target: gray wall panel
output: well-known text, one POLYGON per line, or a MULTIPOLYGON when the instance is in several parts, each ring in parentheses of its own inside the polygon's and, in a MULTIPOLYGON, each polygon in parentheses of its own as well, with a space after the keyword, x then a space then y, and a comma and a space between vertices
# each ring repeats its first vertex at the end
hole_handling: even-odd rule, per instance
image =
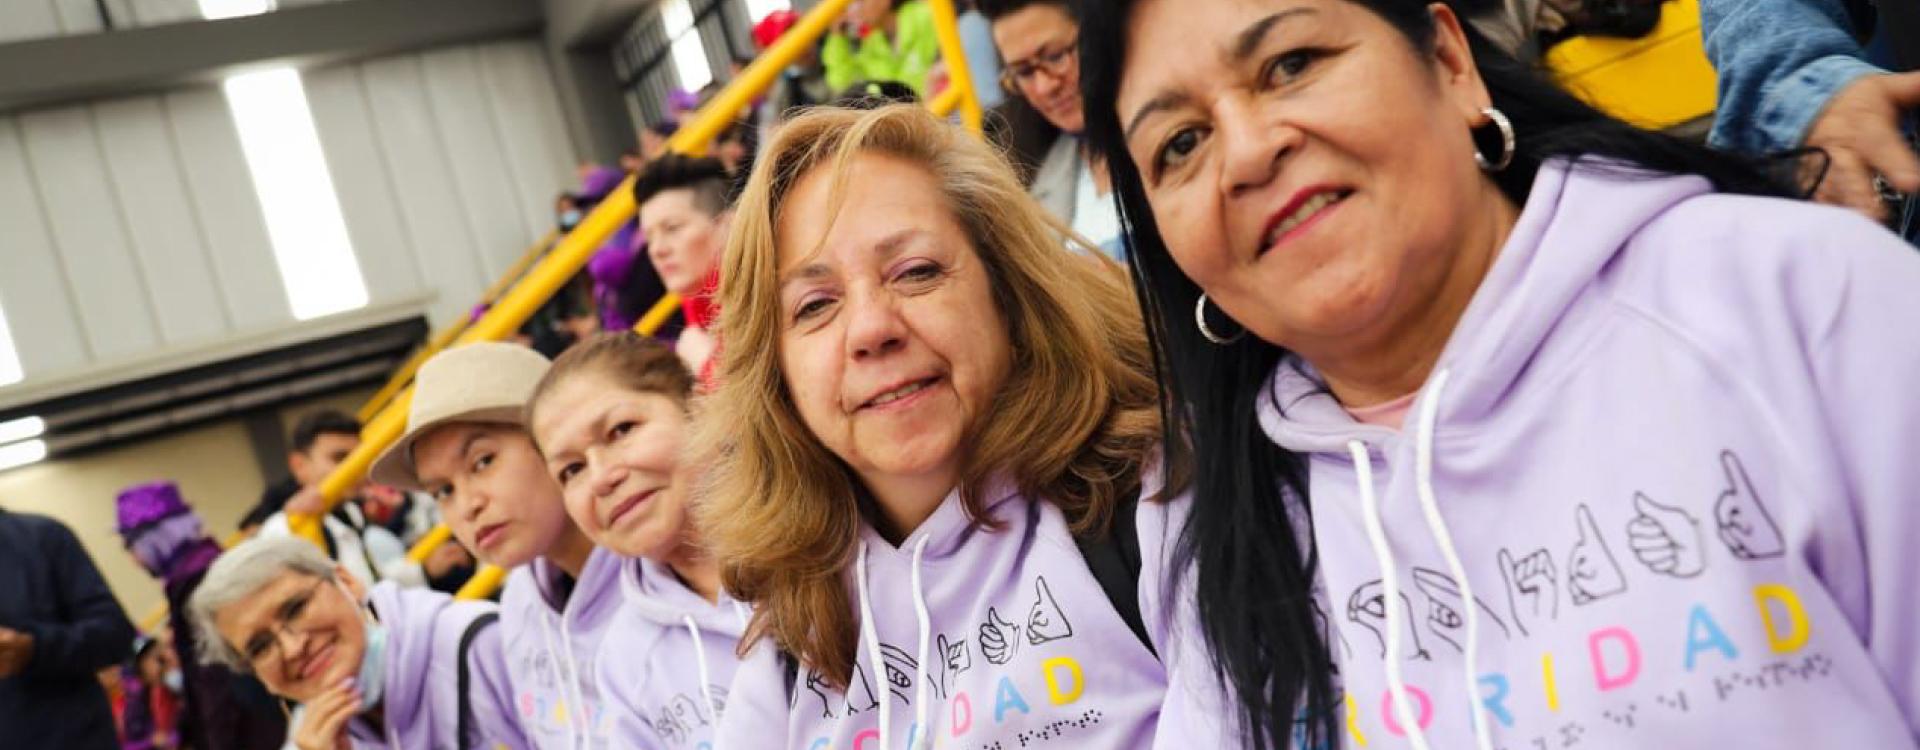
POLYGON ((448 185, 460 199, 475 242, 471 245, 486 283, 498 278, 536 236, 532 234, 517 204, 512 176, 503 158, 506 149, 501 142, 480 79, 479 66, 473 49, 464 47, 427 53, 421 57, 428 95, 448 158, 452 180, 448 185))
POLYGON ((293 323, 292 313, 273 255, 263 215, 224 95, 216 88, 195 88, 166 95, 165 100, 200 224, 203 228, 225 304, 237 331, 255 331, 293 323))
POLYGON ((77 299, 82 326, 96 358, 113 358, 137 354, 154 348, 159 342, 142 276, 143 271, 132 252, 88 107, 75 107, 24 114, 19 118, 28 156, 66 277, 77 299))
POLYGON ((304 80, 308 98, 350 236, 369 295, 374 302, 408 298, 422 291, 422 272, 406 230, 406 225, 366 102, 365 90, 356 67, 342 67, 307 73, 304 80))
POLYGON ((142 265, 162 339, 169 343, 201 342, 232 330, 208 261, 203 236, 189 198, 190 190, 177 159, 170 125, 157 97, 139 97, 94 105, 94 113, 113 189, 125 215, 131 244, 142 265))
POLYGON ((569 139, 553 78, 542 52, 530 42, 490 44, 480 48, 483 74, 493 117, 507 147, 502 155, 514 178, 511 186, 516 189, 528 225, 535 235, 544 235, 554 224, 553 202, 557 192, 574 188, 577 178, 573 166, 578 161, 569 139))
POLYGON ((15 118, 0 116, 0 249, 0 306, 4 306, 16 352, 26 377, 79 368, 91 359, 45 219, 45 215, 15 118))
POLYGON ((60 21, 53 4, 53 0, 9 0, 0 3, 0 42, 15 41, 56 36, 60 34, 60 21))

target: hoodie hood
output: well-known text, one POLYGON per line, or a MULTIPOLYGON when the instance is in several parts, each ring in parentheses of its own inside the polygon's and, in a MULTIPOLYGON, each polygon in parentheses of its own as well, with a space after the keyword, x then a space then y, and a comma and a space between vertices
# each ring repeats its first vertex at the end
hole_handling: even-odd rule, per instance
POLYGON ((595 655, 621 601, 619 575, 621 557, 596 546, 569 590, 564 584, 564 572, 544 556, 509 573, 501 604, 507 664, 513 680, 516 712, 530 739, 537 747, 591 750, 608 747, 608 719, 601 707, 595 675, 595 655))
POLYGON ((728 690, 739 662, 735 652, 751 616, 747 607, 721 592, 716 602, 709 602, 682 583, 669 567, 644 558, 625 559, 621 566, 622 606, 600 647, 600 695, 612 722, 611 733, 615 747, 693 748, 711 745, 715 729, 727 706, 728 690))
POLYGON ((396 747, 527 747, 526 742, 511 719, 505 667, 500 657, 498 628, 481 624, 464 655, 459 644, 475 621, 497 610, 490 602, 458 602, 446 594, 423 589, 404 589, 389 581, 372 587, 367 599, 388 637, 382 674, 385 682, 381 706, 385 724, 378 731, 364 720, 349 725, 356 746, 396 747), (457 739, 460 701, 458 677, 461 658, 468 659, 469 681, 467 700, 477 738, 457 739))
POLYGON ((1355 422, 1309 365, 1293 357, 1279 364, 1258 399, 1258 421, 1269 440, 1308 459, 1311 530, 1320 559, 1316 604, 1345 690, 1348 746, 1510 748, 1579 737, 1596 746, 1789 748, 1821 743, 1906 747, 1914 742, 1899 701, 1920 694, 1913 663, 1881 664, 1849 626, 1868 617, 1860 582, 1875 577, 1875 589, 1913 580, 1910 563, 1877 563, 1860 518, 1898 515, 1894 535, 1920 528, 1910 497, 1863 498, 1854 490, 1915 472, 1894 464, 1857 478, 1859 457, 1881 455, 1880 441, 1850 445, 1832 426, 1853 430, 1920 435, 1911 416, 1877 414, 1858 400, 1909 403, 1920 360, 1920 336, 1887 330, 1890 319, 1920 320, 1920 262, 1892 236, 1819 206, 1714 193, 1701 177, 1638 175, 1610 164, 1544 165, 1520 216, 1398 431, 1355 422), (1846 378, 1863 379, 1855 394, 1830 390, 1846 378), (1853 716, 1837 731, 1818 717, 1853 716))
POLYGON ((764 644, 754 650, 733 683, 718 747, 868 747, 873 748, 1018 746, 1042 738, 1061 747, 1146 747, 1151 740, 1168 681, 1161 663, 1120 618, 1087 565, 1058 507, 998 480, 983 495, 984 514, 998 529, 968 519, 958 490, 948 495, 928 519, 896 546, 863 522, 855 558, 842 574, 858 635, 855 668, 841 691, 810 665, 787 666, 764 644))

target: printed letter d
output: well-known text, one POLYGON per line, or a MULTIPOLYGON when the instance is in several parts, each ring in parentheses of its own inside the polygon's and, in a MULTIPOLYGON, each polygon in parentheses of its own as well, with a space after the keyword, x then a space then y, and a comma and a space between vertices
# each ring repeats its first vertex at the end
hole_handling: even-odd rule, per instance
POLYGON ((1755 601, 1767 632, 1770 647, 1773 653, 1780 654, 1792 653, 1805 646, 1810 636, 1810 624, 1796 593, 1786 585, 1767 583, 1754 586, 1755 601), (1782 631, 1781 624, 1774 616, 1775 608, 1769 605, 1770 601, 1777 602, 1787 615, 1786 630, 1782 631))

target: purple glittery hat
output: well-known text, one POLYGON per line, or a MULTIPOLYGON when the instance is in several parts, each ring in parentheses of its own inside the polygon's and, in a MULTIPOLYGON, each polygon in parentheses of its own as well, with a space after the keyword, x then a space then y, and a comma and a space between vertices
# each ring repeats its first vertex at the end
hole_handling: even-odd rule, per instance
POLYGON ((131 541, 141 533, 167 519, 191 512, 182 498, 176 484, 170 481, 158 481, 128 487, 119 493, 117 503, 117 530, 126 540, 131 541))
POLYGON ((583 178, 579 194, 595 201, 599 200, 608 194, 626 178, 626 173, 616 168, 606 167, 595 167, 583 178))

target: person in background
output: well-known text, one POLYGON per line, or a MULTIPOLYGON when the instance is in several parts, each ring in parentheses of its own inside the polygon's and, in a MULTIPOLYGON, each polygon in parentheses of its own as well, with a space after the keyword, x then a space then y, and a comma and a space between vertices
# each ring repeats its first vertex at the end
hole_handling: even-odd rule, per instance
POLYGON ((892 81, 906 84, 922 97, 926 96, 927 75, 938 57, 938 44, 927 0, 853 0, 836 30, 828 35, 821 53, 828 88, 833 91, 843 91, 858 82, 892 81))
MULTIPOLYGON (((445 588, 448 576, 458 576, 470 562, 459 549, 442 549, 422 564, 408 559, 406 546, 390 531, 369 523, 358 496, 364 491, 364 481, 321 517, 321 535, 328 554, 366 581, 395 580, 406 586, 431 586, 437 579, 445 588)), ((293 428, 289 464, 293 479, 270 488, 255 511, 268 506, 272 497, 291 486, 297 487, 284 501, 284 507, 259 525, 262 535, 291 535, 292 531, 288 517, 290 513, 319 514, 325 509, 320 486, 359 444, 361 426, 355 418, 333 409, 320 409, 304 415, 293 428)))
POLYGON ((1805 147, 1823 150, 1826 158, 1808 161, 1818 181, 1812 196, 1820 202, 1846 207, 1881 222, 1902 218, 1892 214, 1902 204, 1893 193, 1920 194, 1920 157, 1902 124, 1920 103, 1920 72, 1889 73, 1894 69, 1912 70, 1915 55, 1920 55, 1920 28, 1899 28, 1898 21, 1913 25, 1917 12, 1911 0, 1877 3, 1885 11, 1876 25, 1874 3, 1863 0, 1700 0, 1701 23, 1707 55, 1718 73, 1719 99, 1709 143, 1718 147, 1760 156, 1805 147), (1879 34, 1883 54, 1870 54, 1866 41, 1879 34), (1904 40, 1906 59, 1896 57, 1904 40))
POLYGON ((744 179, 744 173, 750 170, 757 146, 757 132, 750 121, 743 119, 732 123, 717 136, 709 153, 721 163, 728 174, 744 179))
POLYGON ((612 717, 612 740, 616 747, 666 748, 710 746, 738 659, 736 649, 747 623, 747 610, 721 590, 719 565, 707 552, 692 524, 690 502, 698 471, 683 455, 695 380, 685 366, 666 345, 630 332, 608 332, 564 354, 537 386, 527 405, 528 424, 576 524, 597 544, 621 556, 622 604, 600 648, 597 669, 604 708, 612 717))
POLYGON ((973 85, 976 102, 984 111, 999 107, 1005 100, 1007 92, 998 83, 1002 70, 1001 60, 992 32, 991 21, 979 10, 977 2, 965 2, 956 20, 968 69, 973 85))
POLYGON ((371 474, 377 481, 432 495, 455 538, 472 549, 482 561, 509 571, 501 596, 502 636, 507 668, 517 700, 510 708, 535 748, 607 748, 610 720, 600 703, 594 656, 620 602, 618 556, 595 547, 567 515, 559 487, 550 476, 525 426, 523 409, 536 384, 548 371, 549 361, 528 349, 500 343, 474 343, 445 350, 428 359, 418 370, 405 432, 374 461, 371 474))
POLYGON ((818 109, 783 126, 741 199, 726 258, 724 352, 718 390, 701 403, 693 451, 706 472, 697 511, 702 537, 721 563, 725 589, 755 607, 716 743, 722 748, 887 747, 1016 747, 1038 735, 1067 748, 1152 747, 1168 683, 1153 601, 1161 562, 1152 550, 1167 508, 1151 467, 1160 451, 1155 371, 1131 292, 1118 265, 1061 251, 1062 237, 992 147, 911 104, 872 110, 818 109), (1141 566, 1104 575, 1090 549, 1132 550, 1141 566))
POLYGON ((370 586, 302 540, 284 537, 261 537, 239 544, 216 561, 189 602, 189 617, 202 649, 199 658, 234 671, 253 674, 276 696, 301 704, 290 744, 298 750, 338 750, 349 747, 391 750, 515 748, 529 747, 514 717, 514 699, 502 657, 501 628, 494 626, 497 608, 489 602, 459 602, 444 593, 400 587, 391 582, 370 586))
POLYGON ((138 636, 134 642, 132 659, 124 668, 119 684, 121 692, 120 731, 122 750, 172 750, 183 747, 179 724, 185 713, 183 673, 175 656, 173 644, 163 637, 138 636))
MULTIPOLYGON (((658 274, 650 264, 639 262, 647 239, 636 217, 623 223, 613 234, 606 238, 588 261, 587 273, 592 280, 593 305, 599 316, 601 330, 629 330, 667 290, 658 274)), ((582 208, 589 210, 628 178, 628 173, 604 168, 591 173, 584 181, 579 195, 591 204, 582 208)), ((677 329, 677 323, 671 322, 656 335, 672 335, 677 329)))
MULTIPOLYGON (((783 122, 793 110, 826 103, 832 99, 834 91, 827 83, 818 44, 809 46, 783 70, 761 105, 757 119, 764 141, 774 127, 783 122)), ((781 9, 770 13, 754 25, 752 35, 757 49, 763 54, 799 20, 798 14, 791 10, 781 9)))
POLYGON ((650 240, 647 247, 650 262, 668 289, 681 297, 684 326, 674 347, 690 370, 706 378, 709 361, 718 344, 711 329, 717 312, 713 298, 719 283, 719 256, 727 238, 729 173, 719 160, 670 154, 650 162, 633 184, 640 225, 650 240))
POLYGON ((116 528, 131 556, 162 584, 169 608, 169 630, 176 635, 169 646, 175 650, 174 661, 180 665, 186 709, 177 725, 183 745, 201 750, 268 750, 282 746, 287 736, 287 723, 257 682, 218 666, 202 664, 195 656, 198 634, 187 620, 187 602, 222 549, 204 530, 201 521, 172 482, 161 481, 129 486, 116 497, 116 528))
POLYGON ((1104 167, 1093 159, 1083 140, 1084 118, 1079 91, 1077 44, 1079 25, 1065 0, 980 0, 978 8, 991 22, 993 38, 1005 65, 997 82, 1010 94, 1019 98, 1044 118, 1045 124, 1058 133, 1033 175, 1028 189, 1043 206, 1112 257, 1122 258, 1119 222, 1104 167))
POLYGON ((123 662, 136 632, 84 548, 69 529, 49 517, 11 512, 0 507, 0 728, 4 728, 4 745, 11 750, 110 750, 118 746, 110 704, 96 675, 101 669, 123 662))
POLYGON ((1795 199, 1752 160, 1613 120, 1492 44, 1445 4, 1423 0, 1119 0, 1083 17, 1081 82, 1091 145, 1110 166, 1161 379, 1168 434, 1187 438, 1193 490, 1178 551, 1194 568, 1169 663, 1211 666, 1161 718, 1192 746, 1512 748, 1564 744, 1601 748, 1913 747, 1920 724, 1920 600, 1911 542, 1920 531, 1920 412, 1912 395, 1920 374, 1920 255, 1857 214, 1795 199))
POLYGON ((678 131, 678 120, 671 119, 651 124, 642 129, 639 135, 641 163, 654 159, 667 152, 670 139, 678 131))

